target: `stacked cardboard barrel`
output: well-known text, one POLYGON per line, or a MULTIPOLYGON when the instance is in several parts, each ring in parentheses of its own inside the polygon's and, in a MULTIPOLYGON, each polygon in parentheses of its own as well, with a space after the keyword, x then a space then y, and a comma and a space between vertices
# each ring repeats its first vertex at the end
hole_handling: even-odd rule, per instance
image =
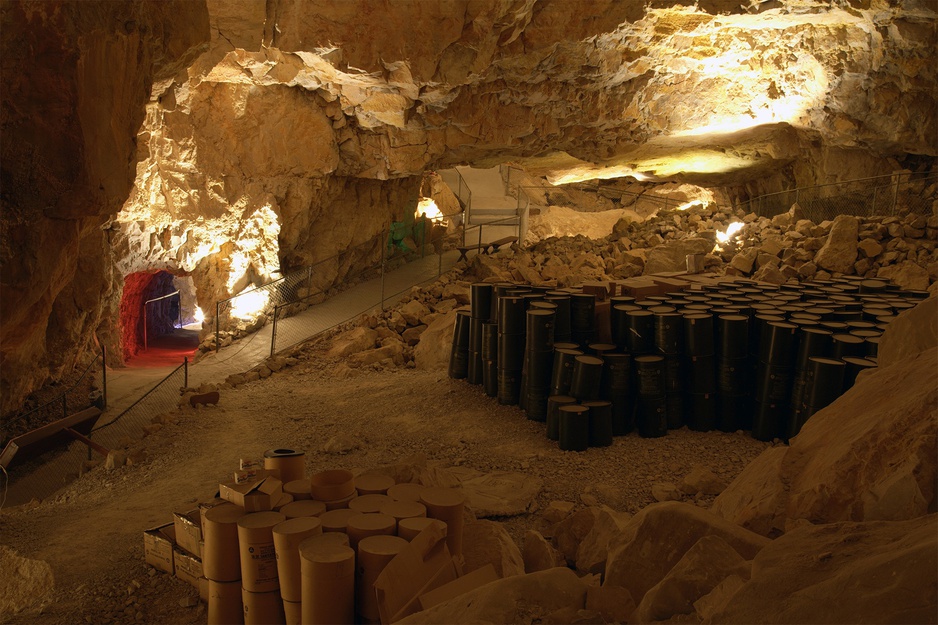
POLYGON ((375 588, 382 570, 424 529, 433 524, 445 529, 448 551, 458 558, 461 553, 464 497, 459 490, 425 487, 415 484, 398 484, 390 477, 378 474, 355 477, 349 471, 338 469, 320 472, 307 479, 304 466, 293 465, 294 472, 283 471, 282 491, 293 494, 289 502, 271 509, 248 512, 245 508, 219 499, 206 504, 203 526, 203 574, 209 581, 208 624, 243 623, 247 625, 263 623, 309 624, 330 623, 380 623, 379 603, 375 588))
POLYGON ((547 436, 567 451, 611 444, 613 438, 636 430, 642 437, 657 437, 685 425, 694 430, 748 430, 759 440, 787 439, 797 434, 807 419, 851 387, 860 371, 875 366, 878 338, 892 318, 928 296, 927 292, 905 291, 884 281, 843 278, 799 284, 770 285, 748 280, 715 280, 687 285, 687 289, 649 296, 617 295, 614 282, 604 294, 573 289, 556 290, 504 283, 472 284, 473 312, 458 311, 449 375, 454 378, 464 377, 453 364, 462 361, 465 341, 459 340, 466 320, 494 310, 484 322, 497 337, 497 357, 487 365, 498 372, 496 396, 501 404, 520 405, 529 419, 546 422, 547 436))

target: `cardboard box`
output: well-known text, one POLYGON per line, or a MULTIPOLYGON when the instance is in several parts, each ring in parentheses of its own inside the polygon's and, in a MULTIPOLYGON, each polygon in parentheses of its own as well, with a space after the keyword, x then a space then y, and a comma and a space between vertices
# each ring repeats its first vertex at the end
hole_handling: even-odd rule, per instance
POLYGON ((490 563, 485 566, 475 570, 444 585, 423 594, 419 598, 420 610, 426 610, 433 606, 471 591, 488 583, 499 579, 493 565, 490 563))
POLYGON ((374 583, 381 621, 384 625, 395 622, 420 610, 419 597, 458 578, 460 571, 449 550, 446 541, 446 529, 438 524, 432 524, 421 532, 399 553, 385 567, 374 583))
POLYGON ((280 479, 280 469, 268 469, 253 467, 252 468, 242 469, 234 472, 234 480, 236 484, 240 484, 254 481, 262 479, 266 477, 273 477, 280 479))
POLYGON ((270 511, 279 501, 283 494, 281 481, 273 477, 266 477, 257 481, 240 484, 232 482, 219 484, 219 494, 221 498, 240 506, 247 512, 270 511))
POLYGON ((583 283, 581 287, 583 293, 587 294, 591 294, 595 296, 597 302, 605 301, 609 296, 611 291, 614 294, 616 286, 614 282, 589 281, 583 283))
POLYGON ((174 523, 167 524, 149 529, 144 531, 145 562, 157 569, 164 571, 170 574, 174 574, 174 562, 173 549, 175 542, 174 523))
POLYGON ((199 509, 194 509, 187 512, 177 512, 173 514, 175 531, 176 545, 194 556, 201 558, 200 543, 202 539, 201 516, 199 509))
POLYGON ((239 468, 243 470, 252 469, 264 469, 264 459, 249 459, 241 458, 239 464, 239 468))
POLYGON ((202 578, 202 564, 201 559, 196 557, 177 547, 173 552, 173 558, 176 577, 198 589, 200 588, 200 578, 202 578))

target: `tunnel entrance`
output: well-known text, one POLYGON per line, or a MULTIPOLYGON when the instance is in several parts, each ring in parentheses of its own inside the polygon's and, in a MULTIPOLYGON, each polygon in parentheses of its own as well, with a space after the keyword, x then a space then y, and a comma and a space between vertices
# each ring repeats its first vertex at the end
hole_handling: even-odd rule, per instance
POLYGON ((191 276, 176 276, 164 270, 152 272, 135 272, 125 277, 120 309, 121 340, 124 363, 129 366, 140 367, 180 363, 184 356, 191 355, 198 346, 201 323, 201 312, 198 307, 191 276))

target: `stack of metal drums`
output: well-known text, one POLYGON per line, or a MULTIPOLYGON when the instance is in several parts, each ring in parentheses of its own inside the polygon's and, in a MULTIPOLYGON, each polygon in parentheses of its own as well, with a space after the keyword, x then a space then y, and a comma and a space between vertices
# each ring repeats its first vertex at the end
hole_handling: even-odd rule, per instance
POLYGON ((703 283, 695 289, 640 299, 625 295, 611 297, 608 317, 599 314, 595 296, 576 289, 553 290, 513 284, 473 284, 470 310, 457 311, 449 375, 483 385, 486 393, 506 405, 521 405, 530 420, 546 423, 547 437, 558 442, 561 449, 578 451, 612 444, 613 438, 636 430, 642 437, 658 437, 685 425, 694 430, 750 430, 758 440, 787 439, 797 434, 807 419, 851 387, 862 370, 875 366, 879 337, 892 318, 928 296, 927 292, 903 291, 885 282, 844 278, 800 284, 770 285, 743 280, 703 283), (612 344, 595 343, 599 336, 612 336, 612 344))

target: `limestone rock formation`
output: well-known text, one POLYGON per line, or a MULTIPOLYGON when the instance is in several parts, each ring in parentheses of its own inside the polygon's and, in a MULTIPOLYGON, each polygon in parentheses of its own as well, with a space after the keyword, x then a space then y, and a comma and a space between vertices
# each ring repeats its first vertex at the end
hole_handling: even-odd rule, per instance
POLYGON ((606 567, 603 585, 620 586, 626 588, 640 604, 646 592, 665 577, 685 554, 704 536, 715 536, 721 538, 745 560, 750 560, 771 541, 691 504, 676 502, 651 504, 634 516, 610 551, 606 567))
POLYGON ((756 555, 752 563, 752 576, 748 582, 717 590, 713 593, 727 592, 725 607, 711 615, 705 622, 722 623, 793 623, 816 622, 883 623, 933 623, 938 606, 938 597, 935 592, 935 578, 938 565, 938 516, 931 514, 903 522, 846 522, 798 528, 771 542, 756 555))
POLYGON ((576 3, 559 0, 467 3, 290 1, 97 3, 16 1, 3 6, 3 269, 4 300, 18 303, 5 311, 0 330, 2 412, 8 411, 45 380, 63 374, 96 339, 119 354, 121 278, 133 272, 161 270, 192 277, 202 310, 256 282, 301 266, 316 265, 316 287, 326 290, 382 256, 385 226, 412 214, 426 171, 465 162, 486 167, 513 159, 557 182, 628 176, 732 186, 732 197, 898 170, 911 155, 935 155, 936 114, 933 8, 918 1, 759 3, 731 0, 576 3))
POLYGON ((398 622, 404 624, 435 623, 532 623, 559 609, 568 608, 578 610, 585 607, 587 584, 572 571, 565 568, 554 568, 530 574, 512 576, 489 584, 424 611, 413 614, 398 622))
POLYGON ((834 220, 827 241, 815 257, 815 263, 820 267, 829 271, 849 274, 857 258, 857 250, 859 226, 858 220, 850 215, 839 215, 834 220))
POLYGON ((3 582, 0 586, 0 614, 7 618, 22 612, 40 607, 45 602, 49 600, 54 587, 53 571, 47 562, 23 557, 7 546, 0 544, 0 576, 3 582))

